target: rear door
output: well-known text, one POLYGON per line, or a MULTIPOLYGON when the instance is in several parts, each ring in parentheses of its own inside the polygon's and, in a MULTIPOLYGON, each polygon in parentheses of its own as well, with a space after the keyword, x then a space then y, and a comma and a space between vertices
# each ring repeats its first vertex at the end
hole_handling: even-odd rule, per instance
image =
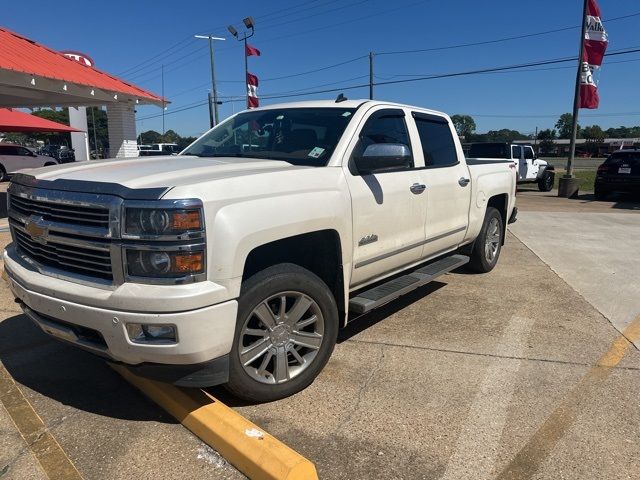
POLYGON ((18 147, 13 145, 4 145, 0 147, 0 157, 2 165, 7 173, 12 173, 20 169, 21 161, 20 163, 21 158, 18 154, 18 147))
POLYGON ((526 164, 527 171, 526 175, 526 179, 532 181, 536 179, 538 174, 539 169, 539 165, 535 161, 535 156, 534 152, 533 147, 529 146, 524 146, 524 160, 526 164))
POLYGON ((372 109, 359 128, 358 132, 351 141, 343 167, 352 199, 353 241, 353 260, 351 286, 356 286, 406 265, 420 261, 424 239, 424 229, 426 214, 426 196, 424 190, 415 187, 421 183, 421 157, 412 149, 414 160, 409 168, 360 176, 349 167, 353 157, 363 151, 368 145, 378 143, 400 143, 411 147, 416 144, 415 132, 410 135, 404 109, 380 106, 372 109))
POLYGON ((457 246, 461 243, 467 230, 471 191, 470 177, 466 163, 460 161, 464 156, 459 144, 454 141, 455 130, 445 117, 413 111, 412 115, 418 133, 420 149, 417 153, 422 155, 425 167, 420 170, 421 182, 426 185, 427 209, 425 229, 425 243, 421 257, 431 257, 457 246))

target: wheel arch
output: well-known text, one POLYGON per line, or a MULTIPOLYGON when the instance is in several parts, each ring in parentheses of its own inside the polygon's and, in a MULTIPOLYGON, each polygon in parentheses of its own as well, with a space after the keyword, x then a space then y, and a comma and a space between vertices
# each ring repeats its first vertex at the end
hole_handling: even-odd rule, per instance
POLYGON ((342 260, 342 248, 339 232, 333 229, 323 229, 278 239, 255 247, 248 254, 245 261, 242 276, 243 282, 254 274, 271 266, 282 263, 292 263, 313 272, 328 286, 334 296, 340 317, 346 319, 346 301, 344 268, 342 260))
POLYGON ((491 207, 496 208, 500 214, 502 219, 502 243, 504 246, 506 234, 506 227, 508 219, 507 217, 508 205, 508 194, 504 193, 495 195, 489 198, 487 204, 487 208, 491 207))

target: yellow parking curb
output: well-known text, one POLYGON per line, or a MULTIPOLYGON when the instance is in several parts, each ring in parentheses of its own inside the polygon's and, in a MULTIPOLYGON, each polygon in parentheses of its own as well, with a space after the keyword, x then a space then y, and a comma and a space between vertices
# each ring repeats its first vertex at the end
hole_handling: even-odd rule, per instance
POLYGON ((110 366, 129 382, 179 421, 198 437, 221 454, 226 460, 251 479, 263 479, 312 480, 318 478, 314 464, 212 396, 199 389, 184 389, 137 376, 123 366, 110 364, 110 366))

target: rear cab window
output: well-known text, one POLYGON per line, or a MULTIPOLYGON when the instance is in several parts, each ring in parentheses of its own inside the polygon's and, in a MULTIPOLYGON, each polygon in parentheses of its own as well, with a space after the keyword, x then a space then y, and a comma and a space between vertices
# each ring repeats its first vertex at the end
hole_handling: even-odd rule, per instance
POLYGON ((612 154, 606 159, 605 164, 615 165, 624 163, 633 166, 640 166, 640 151, 636 152, 621 152, 612 154))
POLYGON ((424 157, 425 168, 439 168, 453 166, 459 163, 455 144, 449 124, 445 118, 435 115, 416 112, 411 112, 417 128, 424 157))

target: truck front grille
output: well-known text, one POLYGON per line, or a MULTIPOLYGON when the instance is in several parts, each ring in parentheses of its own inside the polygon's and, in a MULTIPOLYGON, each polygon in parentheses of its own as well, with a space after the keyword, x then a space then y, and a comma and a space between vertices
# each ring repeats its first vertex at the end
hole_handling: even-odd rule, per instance
POLYGON ((16 195, 9 195, 9 208, 26 217, 33 215, 39 216, 48 221, 95 227, 109 228, 109 208, 89 207, 81 205, 53 202, 40 199, 24 197, 16 195))
POLYGON ((121 198, 109 195, 81 193, 41 189, 12 184, 9 188, 8 216, 14 242, 19 254, 33 264, 43 273, 58 276, 83 283, 110 284, 117 283, 121 277, 122 268, 115 270, 120 263, 119 258, 112 259, 114 233, 118 227, 117 222, 120 212, 121 198))
POLYGON ((29 257, 41 264, 89 276, 95 276, 109 280, 113 279, 110 250, 107 244, 103 250, 84 248, 78 246, 48 241, 44 244, 32 239, 17 222, 12 222, 14 227, 14 238, 19 248, 29 257))

